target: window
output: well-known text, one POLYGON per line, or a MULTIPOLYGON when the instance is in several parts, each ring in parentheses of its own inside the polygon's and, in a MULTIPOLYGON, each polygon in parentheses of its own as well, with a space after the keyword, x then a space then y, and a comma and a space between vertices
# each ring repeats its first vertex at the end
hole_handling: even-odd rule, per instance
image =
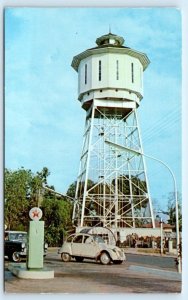
POLYGON ((81 235, 79 235, 75 237, 73 241, 73 243, 82 243, 82 239, 84 237, 81 235))
POLYGON ((101 60, 99 60, 99 81, 101 81, 101 60))
POLYGON ((87 84, 87 64, 85 64, 85 84, 87 84))
POLYGON ((119 80, 119 62, 120 61, 116 60, 116 80, 119 80))
POLYGON ((67 238, 67 242, 70 242, 68 243, 72 242, 72 241, 74 237, 74 235, 72 235, 67 238))
POLYGON ((85 236, 84 239, 84 243, 89 244, 91 244, 93 242, 93 238, 89 236, 85 236))
POLYGON ((131 65, 131 71, 132 79, 132 83, 134 83, 134 66, 132 62, 131 65))

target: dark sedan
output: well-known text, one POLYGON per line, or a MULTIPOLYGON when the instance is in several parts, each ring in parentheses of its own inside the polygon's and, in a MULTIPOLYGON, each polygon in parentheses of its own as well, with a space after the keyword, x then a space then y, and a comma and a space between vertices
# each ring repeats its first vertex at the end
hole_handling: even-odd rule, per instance
POLYGON ((5 237, 4 252, 4 256, 7 257, 8 257, 8 259, 15 262, 19 262, 21 259, 22 258, 26 258, 26 252, 27 236, 27 232, 21 231, 5 231, 5 237))
MULTIPOLYGON (((20 262, 22 258, 23 259, 26 259, 27 254, 27 250, 28 238, 27 232, 21 231, 5 231, 5 237, 4 252, 4 256, 7 257, 8 257, 8 259, 14 262, 20 262)), ((46 243, 44 243, 44 256, 45 256, 47 252, 48 244, 46 243)))

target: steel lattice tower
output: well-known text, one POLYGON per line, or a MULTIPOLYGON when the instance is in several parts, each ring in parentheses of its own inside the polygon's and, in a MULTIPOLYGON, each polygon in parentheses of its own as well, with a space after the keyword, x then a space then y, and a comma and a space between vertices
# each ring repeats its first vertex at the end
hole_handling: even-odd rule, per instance
POLYGON ((122 146, 137 150, 143 154, 137 111, 143 96, 143 72, 149 64, 149 60, 146 54, 137 51, 124 46, 124 38, 111 33, 102 36, 96 40, 97 47, 89 49, 74 57, 72 62, 72 66, 78 73, 79 79, 78 94, 82 107, 86 112, 86 118, 82 152, 75 196, 76 200, 73 213, 73 220, 76 225, 81 227, 90 226, 98 226, 114 228, 141 227, 147 223, 151 223, 154 228, 154 222, 152 206, 148 185, 145 162, 143 155, 137 155, 125 150, 122 146))

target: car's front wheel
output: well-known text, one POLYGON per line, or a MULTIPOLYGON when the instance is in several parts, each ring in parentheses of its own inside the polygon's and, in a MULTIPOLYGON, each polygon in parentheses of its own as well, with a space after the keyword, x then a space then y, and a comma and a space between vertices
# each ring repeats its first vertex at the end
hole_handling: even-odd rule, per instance
POLYGON ((107 252, 103 252, 100 256, 100 260, 101 264, 105 265, 110 264, 111 260, 111 259, 108 253, 107 252))
POLYGON ((11 256, 11 260, 14 262, 20 262, 21 260, 19 252, 13 252, 11 256))
POLYGON ((65 262, 69 262, 71 260, 71 256, 67 253, 62 253, 61 256, 62 261, 65 262))

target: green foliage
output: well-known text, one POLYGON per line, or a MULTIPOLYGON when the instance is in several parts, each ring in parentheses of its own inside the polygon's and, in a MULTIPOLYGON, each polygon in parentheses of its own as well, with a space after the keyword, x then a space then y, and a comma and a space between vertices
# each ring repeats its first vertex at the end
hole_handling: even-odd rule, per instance
POLYGON ((72 205, 69 201, 60 199, 56 199, 56 197, 54 196, 50 198, 48 197, 43 199, 42 207, 41 207, 43 211, 43 218, 45 222, 45 239, 49 246, 60 246, 62 243, 63 237, 66 233, 71 227, 72 226, 71 219, 72 209, 72 205))
POLYGON ((28 224, 28 213, 30 208, 28 199, 30 196, 31 185, 32 179, 32 174, 30 170, 24 170, 22 167, 21 169, 14 171, 9 170, 5 169, 5 186, 4 184, 5 192, 5 223, 9 229, 16 230, 23 230, 27 228, 28 224))
MULTIPOLYGON (((103 197, 103 195, 109 195, 115 198, 116 189, 120 195, 124 195, 124 198, 126 198, 126 205, 123 203, 121 207, 121 212, 124 209, 131 215, 131 209, 132 201, 135 207, 135 212, 138 216, 142 216, 144 212, 147 208, 148 203, 147 192, 147 188, 146 181, 132 175, 130 179, 128 174, 119 175, 117 179, 113 179, 110 184, 105 182, 95 182, 88 178, 87 185, 87 191, 89 196, 91 196, 89 201, 86 201, 85 206, 85 213, 84 211, 85 216, 95 216, 100 215, 103 209, 100 203, 95 197, 97 195, 101 195, 98 197, 103 197), (130 200, 130 194, 132 196, 131 201, 127 202, 127 199, 130 200), (93 200, 92 198, 92 194, 94 194, 93 200), (124 207, 126 206, 126 209, 124 207)), ((85 183, 84 181, 80 182, 77 188, 77 199, 81 202, 83 198, 84 189, 85 183)), ((77 183, 73 182, 69 187, 66 194, 74 198, 75 196, 76 187, 77 183)), ((115 214, 115 205, 111 205, 109 209, 110 214, 115 214)), ((136 219, 136 226, 138 227, 143 225, 139 219, 136 219)), ((95 225, 95 221, 93 219, 90 225, 93 226, 95 225)), ((96 224, 99 224, 99 222, 96 217, 96 224)), ((86 223, 89 224, 89 221, 86 223)))
MULTIPOLYGON (((168 223, 175 226, 173 227, 176 228, 176 215, 175 198, 174 193, 170 193, 168 199, 168 217, 169 215, 168 223)), ((182 231, 182 213, 181 200, 181 196, 179 192, 177 196, 178 198, 178 207, 179 223, 179 230, 182 231)))
POLYGON ((61 244, 63 236, 71 227, 72 204, 65 198, 57 198, 55 192, 44 191, 43 185, 47 183, 47 178, 50 174, 47 168, 43 168, 41 171, 34 174, 29 170, 22 168, 14 171, 5 169, 4 177, 5 197, 4 210, 5 224, 7 225, 7 229, 12 230, 28 230, 29 218, 29 210, 35 206, 40 206, 43 212, 43 219, 45 222, 45 234, 46 242, 51 246, 57 246, 61 244))
POLYGON ((74 198, 75 196, 76 186, 77 182, 76 181, 70 185, 68 189, 66 194, 71 197, 74 198))
MULTIPOLYGON (((120 175, 117 180, 117 184, 118 192, 122 193, 125 195, 130 195, 132 192, 134 204, 135 206, 136 204, 141 202, 141 207, 137 205, 137 209, 145 208, 147 206, 148 200, 147 198, 144 202, 143 199, 143 195, 148 192, 147 191, 146 181, 134 176, 131 176, 130 180, 128 175, 120 175), (134 195, 135 196, 137 197, 134 198, 134 195)), ((115 188, 116 183, 114 178, 114 180, 112 182, 115 188)))
MULTIPOLYGON (((70 191, 71 193, 73 195, 74 195, 73 198, 75 197, 75 193, 76 189, 77 182, 74 182, 74 183, 70 185, 69 189, 67 191, 67 195, 69 195, 70 197, 70 191)), ((79 181, 78 192, 78 197, 82 197, 83 193, 84 193, 84 189, 85 183, 84 181, 80 182, 79 181)), ((92 192, 90 193, 94 193, 94 189, 91 188, 96 184, 92 181, 93 180, 88 179, 87 183, 87 187, 88 191, 90 189, 92 189, 92 192)))

